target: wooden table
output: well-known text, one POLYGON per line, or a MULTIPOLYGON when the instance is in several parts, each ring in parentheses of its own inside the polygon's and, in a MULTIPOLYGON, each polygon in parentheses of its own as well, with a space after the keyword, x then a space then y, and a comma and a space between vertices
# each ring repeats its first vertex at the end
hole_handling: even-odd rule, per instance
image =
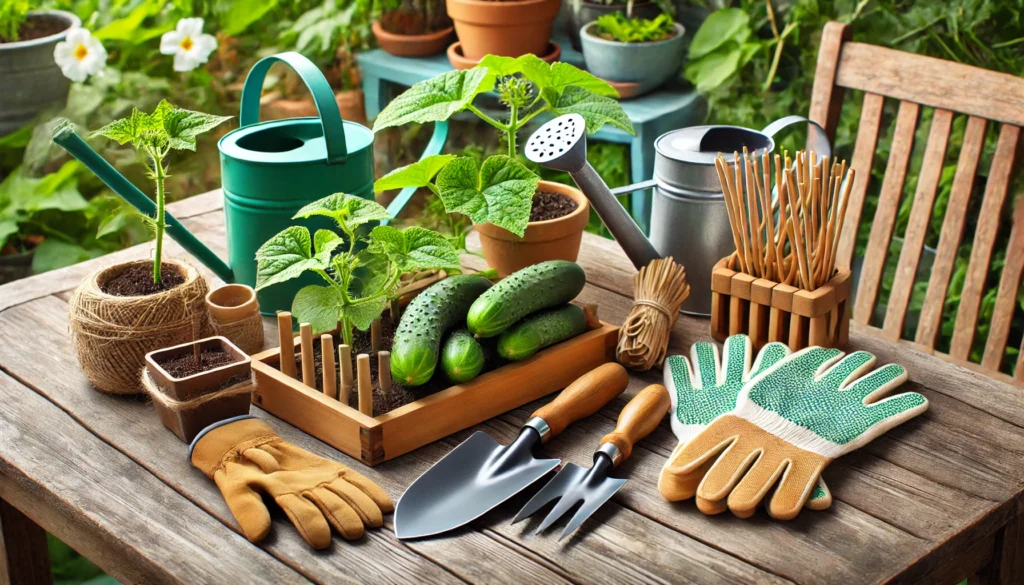
MULTIPOLYGON (((850 344, 906 366, 911 380, 904 388, 921 392, 932 402, 929 412, 833 464, 824 474, 837 500, 828 512, 804 511, 794 522, 773 522, 762 511, 750 520, 701 514, 691 502, 667 504, 656 491, 657 476, 675 441, 665 421, 620 469, 631 481, 566 543, 557 542, 557 531, 533 537, 534 521, 512 526, 508 522, 522 500, 499 508, 465 529, 434 539, 399 543, 390 523, 353 544, 337 538, 329 551, 311 552, 280 513, 269 538, 259 547, 244 540, 214 484, 187 463, 185 446, 160 424, 151 406, 141 399, 110 397, 91 389, 77 365, 66 331, 69 293, 85 275, 106 264, 146 256, 147 246, 139 247, 0 287, 0 485, 3 562, 16 583, 43 583, 47 565, 41 525, 122 581, 145 583, 457 583, 638 583, 642 582, 871 583, 887 581, 956 583, 967 577, 1005 585, 1024 581, 1022 494, 1024 487, 1024 402, 1021 391, 909 348, 878 341, 854 330, 850 344)), ((371 469, 255 409, 288 441, 361 470, 397 500, 411 481, 473 431, 468 430, 371 469)), ((599 303, 603 319, 621 324, 629 308, 631 266, 612 241, 587 236, 580 258, 590 280, 581 300, 599 303)), ((627 400, 661 373, 636 374, 626 394, 600 413, 573 426, 543 449, 545 454, 584 464, 627 400)), ((220 195, 216 191, 171 205, 171 211, 224 254, 224 229, 220 195)), ((685 352, 693 342, 710 338, 708 321, 683 316, 674 329, 672 352, 685 352)), ((510 441, 536 404, 530 404, 480 425, 498 440, 510 441)), ((466 256, 468 266, 481 267, 480 259, 466 256)), ((183 253, 172 243, 171 255, 183 253)))

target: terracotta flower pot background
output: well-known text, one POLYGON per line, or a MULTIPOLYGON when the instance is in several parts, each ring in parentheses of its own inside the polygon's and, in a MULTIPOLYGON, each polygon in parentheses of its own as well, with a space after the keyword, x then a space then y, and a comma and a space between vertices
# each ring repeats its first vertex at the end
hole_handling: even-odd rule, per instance
POLYGON ((372 31, 380 48, 390 54, 405 57, 422 57, 437 54, 444 51, 449 44, 455 28, 451 26, 435 32, 419 35, 406 35, 393 33, 386 31, 378 20, 372 24, 372 31))
POLYGON ((463 56, 468 60, 478 61, 488 54, 515 57, 530 53, 541 56, 547 53, 553 23, 561 5, 561 0, 515 0, 511 1, 447 0, 447 11, 454 24, 462 49, 463 56))
POLYGON ((475 226, 479 234, 484 257, 489 266, 497 270, 500 276, 504 277, 518 270, 540 262, 557 259, 575 261, 578 255, 584 230, 589 220, 589 202, 583 193, 574 187, 541 180, 538 190, 563 194, 574 200, 579 206, 568 215, 550 220, 529 223, 525 235, 521 238, 504 229, 488 223, 475 226))
MULTIPOLYGON (((454 69, 461 70, 470 69, 478 65, 480 59, 470 59, 464 56, 460 40, 448 46, 447 52, 447 56, 454 69)), ((561 55, 561 48, 558 43, 552 42, 548 42, 548 47, 545 52, 536 55, 549 64, 558 60, 561 55)))

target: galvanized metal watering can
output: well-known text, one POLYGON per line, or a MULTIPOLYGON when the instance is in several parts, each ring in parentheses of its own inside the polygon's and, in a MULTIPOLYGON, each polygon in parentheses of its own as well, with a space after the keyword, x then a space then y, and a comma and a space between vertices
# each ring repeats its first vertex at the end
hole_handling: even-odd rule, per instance
MULTIPOLYGON (((711 305, 710 281, 714 263, 732 252, 734 245, 728 216, 714 162, 718 152, 729 153, 746 149, 757 154, 774 152, 775 144, 773 136, 784 128, 797 124, 809 124, 809 148, 823 156, 830 156, 831 148, 827 135, 819 125, 801 116, 790 116, 775 121, 760 131, 731 126, 699 126, 670 131, 655 140, 656 157, 653 180, 610 190, 586 159, 586 143, 582 118, 574 113, 556 117, 542 126, 528 140, 525 151, 528 159, 545 166, 568 172, 593 205, 599 216, 638 270, 655 258, 670 256, 685 267, 691 292, 682 312, 698 315, 710 315, 711 305), (654 188, 649 240, 619 202, 616 196, 654 188)), ((732 165, 732 156, 725 158, 732 165)))
MULTIPOLYGON (((333 193, 342 192, 366 198, 373 198, 373 132, 366 127, 342 118, 331 87, 317 67, 301 54, 290 52, 263 58, 250 70, 242 91, 239 128, 225 135, 219 142, 228 248, 228 263, 222 260, 174 218, 167 214, 167 233, 186 250, 226 282, 238 282, 254 286, 256 279, 255 251, 269 238, 291 225, 304 225, 312 229, 334 229, 330 219, 292 220, 293 216, 302 206, 333 193), (276 62, 286 63, 298 74, 312 94, 319 116, 259 122, 260 95, 267 70, 276 62)), ((155 203, 120 174, 72 130, 54 136, 54 140, 91 170, 115 192, 144 214, 153 215, 156 210, 155 203)), ((312 275, 259 291, 259 303, 263 314, 272 315, 279 310, 289 310, 295 294, 301 287, 318 282, 312 275)), ((438 123, 423 156, 440 153, 447 136, 447 123, 438 123)), ((416 190, 411 188, 402 191, 387 209, 395 217, 416 190)))

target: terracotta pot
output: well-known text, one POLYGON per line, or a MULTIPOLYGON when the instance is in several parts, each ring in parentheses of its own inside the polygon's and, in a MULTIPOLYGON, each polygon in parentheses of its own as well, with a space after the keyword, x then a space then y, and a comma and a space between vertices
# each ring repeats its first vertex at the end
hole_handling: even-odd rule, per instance
POLYGON ((589 202, 579 189, 558 183, 541 181, 537 189, 564 194, 578 203, 577 209, 565 216, 556 219, 529 223, 523 238, 519 237, 504 229, 488 223, 475 226, 479 234, 485 261, 503 277, 528 266, 548 260, 559 259, 573 261, 577 259, 583 232, 589 220, 589 202))
MULTIPOLYGON (((146 368, 152 381, 160 392, 176 401, 192 400, 220 390, 233 379, 251 378, 251 359, 247 354, 221 335, 154 351, 145 356, 146 368), (232 363, 184 377, 178 378, 169 373, 160 366, 169 359, 193 352, 196 344, 201 350, 219 349, 232 358, 232 363)), ((204 428, 215 422, 248 413, 252 394, 242 393, 215 399, 190 409, 176 411, 162 404, 160 400, 154 399, 153 403, 163 424, 183 441, 190 442, 204 428)))
MULTIPOLYGON (((447 54, 449 61, 455 69, 462 70, 474 68, 479 63, 480 59, 470 59, 464 56, 460 40, 447 47, 447 54)), ((548 43, 548 48, 545 53, 538 55, 544 62, 552 63, 558 60, 561 55, 561 46, 552 41, 548 43)))
POLYGON ((430 33, 418 35, 404 35, 389 32, 383 28, 379 21, 375 21, 372 25, 372 31, 380 48, 390 54, 405 57, 423 57, 437 54, 445 50, 454 31, 454 27, 450 26, 444 29, 430 33))
MULTIPOLYGON (((307 97, 302 99, 275 99, 261 105, 261 119, 267 120, 303 117, 314 117, 318 115, 317 109, 311 98, 307 97)), ((344 120, 356 122, 364 126, 368 124, 365 114, 365 103, 363 90, 347 90, 335 92, 335 96, 341 115, 344 120)))
POLYGON ((489 54, 516 57, 529 53, 540 55, 546 53, 554 20, 561 6, 561 0, 520 0, 498 1, 470 0, 447 0, 447 12, 452 20, 466 58, 477 61, 489 54))
POLYGON ((228 284, 212 291, 206 295, 206 304, 210 317, 210 321, 215 333, 225 337, 248 354, 256 353, 263 349, 264 339, 263 325, 256 294, 253 288, 242 284, 228 284))

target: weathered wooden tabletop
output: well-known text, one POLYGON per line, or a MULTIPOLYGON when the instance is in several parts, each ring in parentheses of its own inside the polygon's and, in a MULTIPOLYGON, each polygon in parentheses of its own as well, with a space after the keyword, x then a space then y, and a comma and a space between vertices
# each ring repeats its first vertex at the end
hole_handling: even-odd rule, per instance
MULTIPOLYGON (((91 389, 78 366, 68 336, 67 317, 69 292, 89 273, 102 265, 145 256, 148 246, 139 247, 0 287, 0 497, 125 583, 431 583, 435 582, 530 583, 732 582, 871 583, 892 580, 951 584, 981 571, 982 581, 1024 583, 1024 556, 1020 544, 1024 458, 1024 392, 914 350, 853 333, 850 345, 906 366, 911 381, 903 388, 924 393, 932 405, 927 413, 830 466, 824 474, 837 500, 828 512, 804 511, 794 522, 774 522, 762 512, 745 521, 729 515, 703 516, 690 501, 672 505, 659 497, 655 481, 675 442, 666 420, 618 471, 630 482, 568 541, 559 544, 556 532, 534 537, 535 522, 508 524, 521 499, 446 537, 399 543, 390 523, 352 544, 336 538, 330 550, 312 552, 280 513, 269 538, 257 547, 243 538, 214 484, 186 462, 186 446, 161 426, 151 406, 141 399, 110 397, 91 389)), ((361 470, 397 500, 409 483, 475 429, 467 430, 371 469, 254 408, 288 441, 361 470)), ((632 268, 614 242, 587 236, 580 257, 589 281, 581 300, 599 304, 603 320, 621 324, 630 306, 632 268)), ((543 448, 547 455, 585 464, 627 400, 648 383, 660 380, 660 371, 635 376, 627 392, 597 415, 574 425, 543 448)), ((169 207, 197 235, 224 255, 224 228, 220 193, 207 193, 169 207)), ((710 338, 708 321, 683 316, 674 329, 671 352, 684 353, 693 342, 710 338)), ((480 425, 499 441, 509 442, 537 404, 530 404, 480 425)), ((467 267, 483 267, 480 259, 466 256, 467 267)), ((171 255, 182 255, 180 247, 169 245, 171 255)), ((277 338, 268 322, 268 341, 277 338)))

